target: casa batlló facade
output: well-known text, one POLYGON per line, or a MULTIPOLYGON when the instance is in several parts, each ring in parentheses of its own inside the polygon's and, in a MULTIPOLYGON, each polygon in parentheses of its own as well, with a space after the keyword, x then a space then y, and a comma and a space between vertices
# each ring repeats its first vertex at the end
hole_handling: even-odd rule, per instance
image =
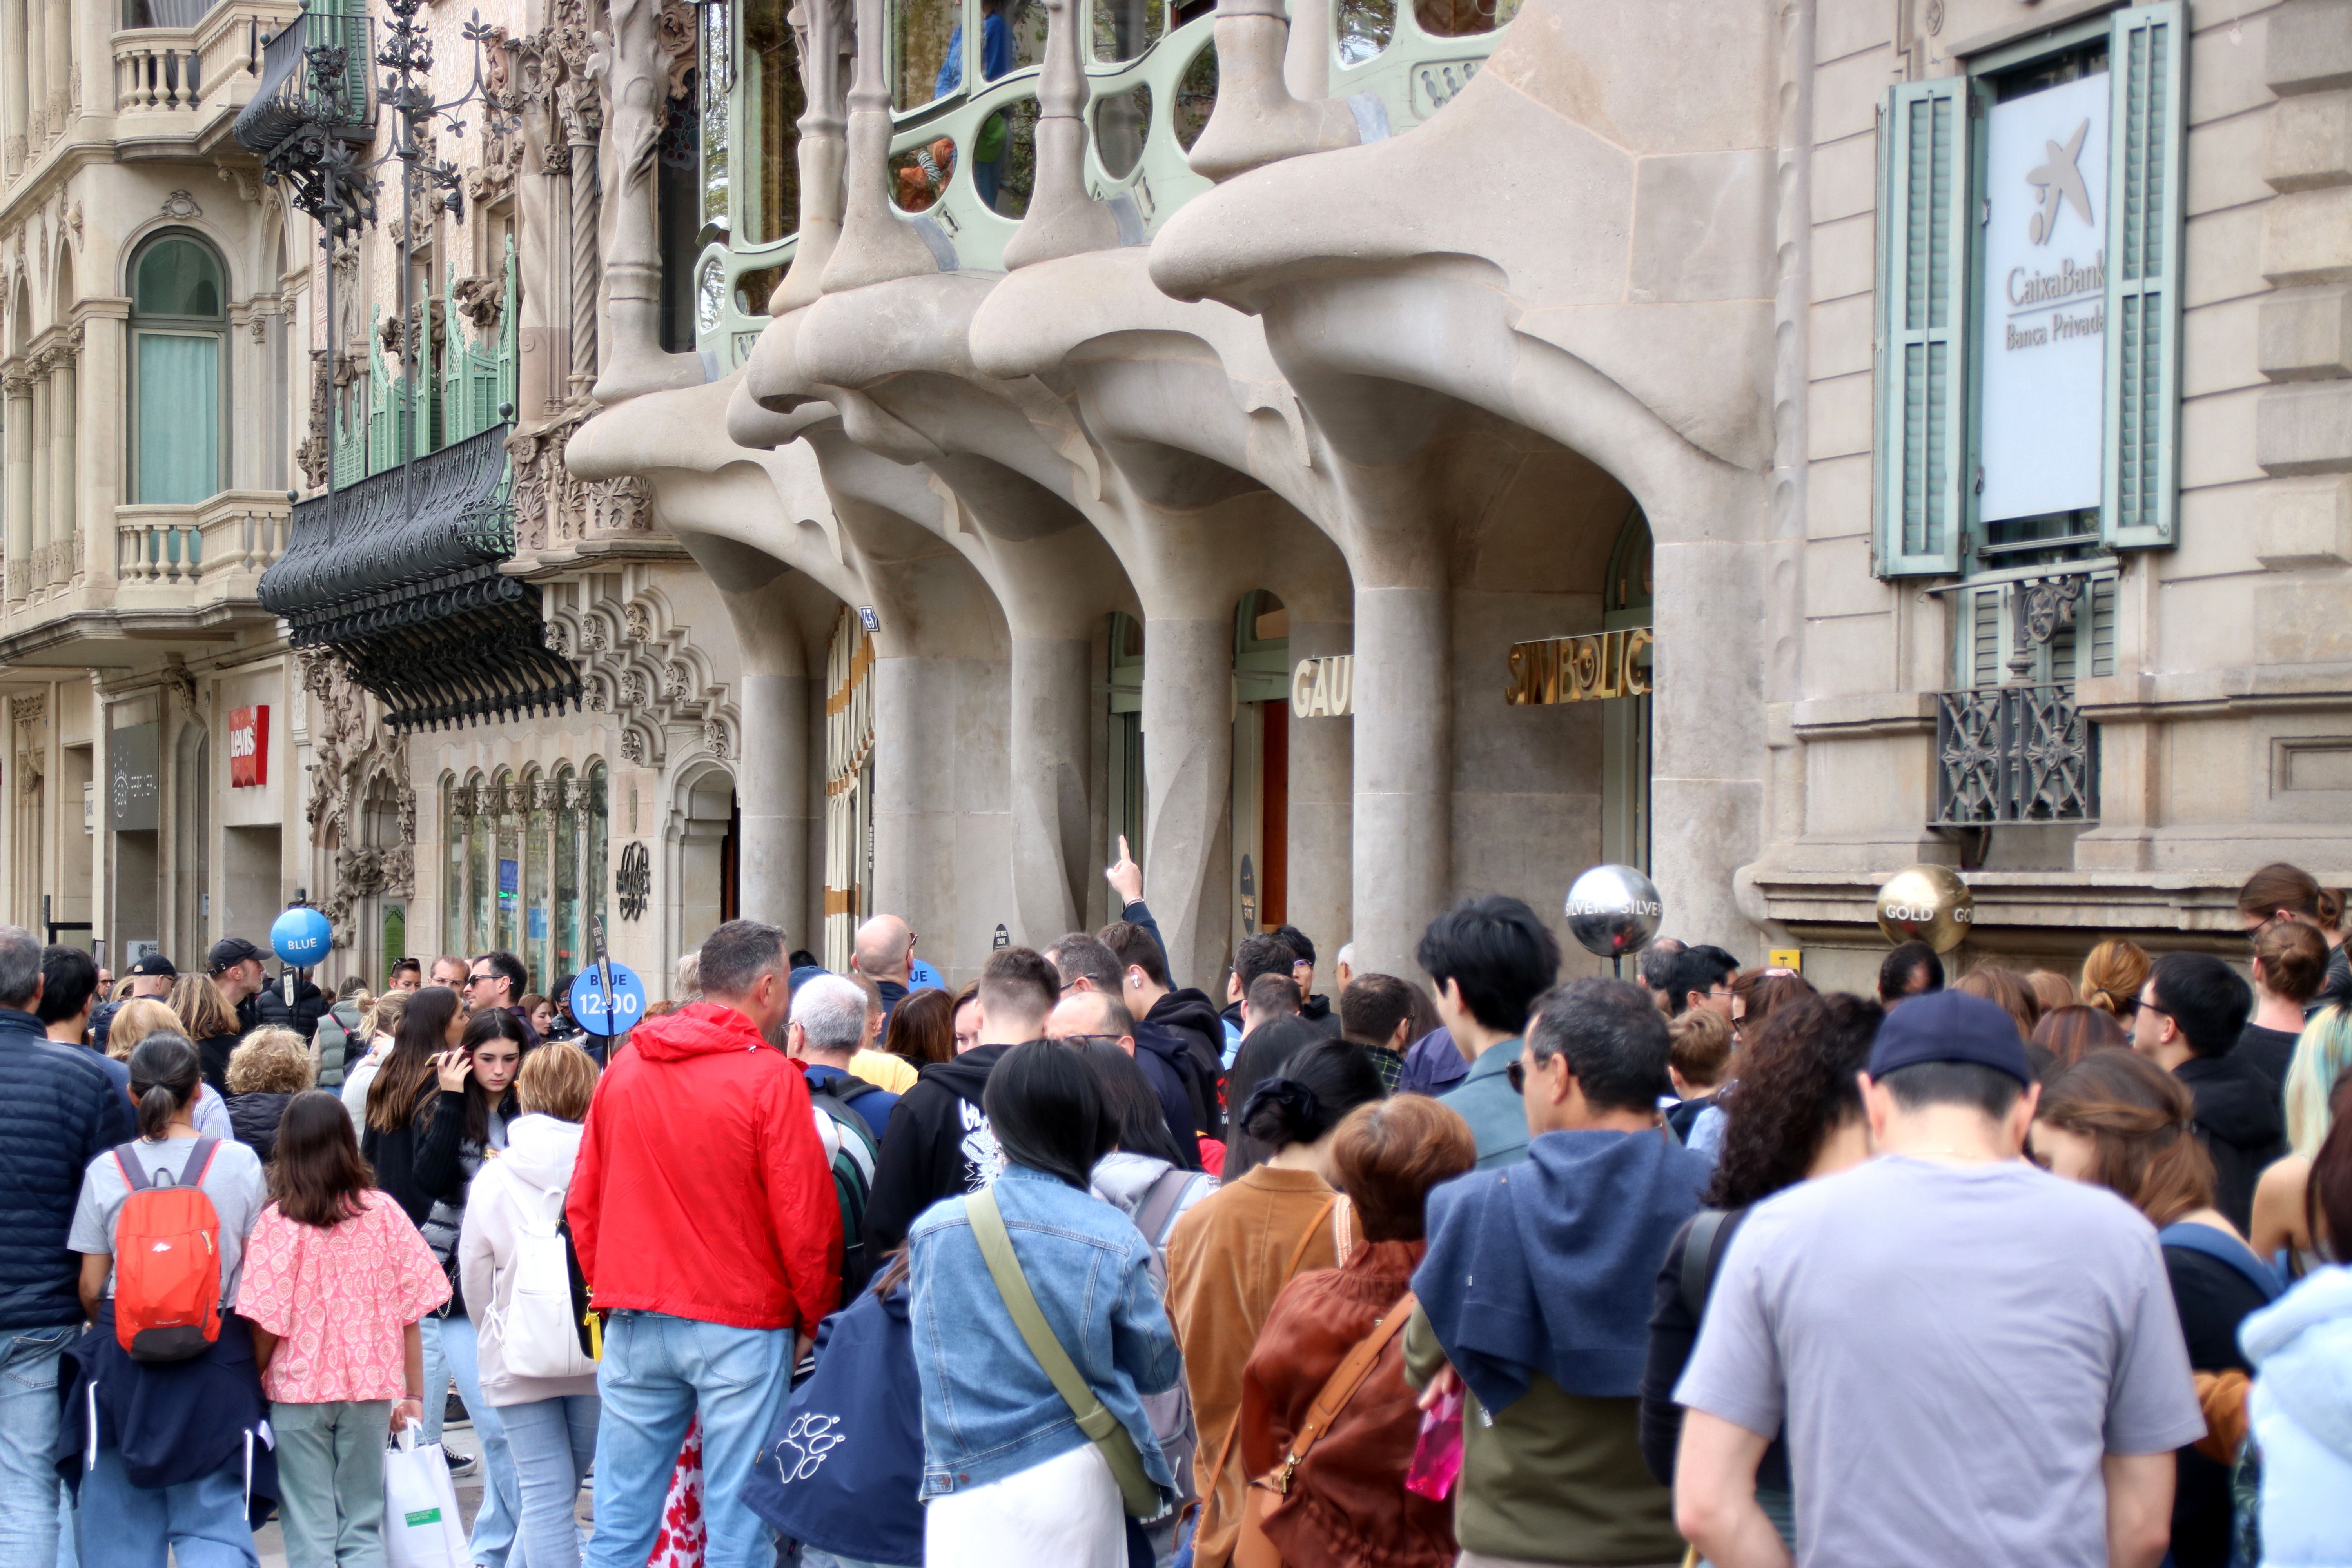
POLYGON ((1517 893, 1555 921, 1575 874, 1605 860, 1648 869, 1673 933, 1740 952, 1798 946, 1817 983, 1862 984, 1883 952, 1870 904, 1889 875, 1921 859, 1960 868, 1977 897, 1972 951, 2068 963, 2102 933, 2231 950, 2236 883, 2273 858, 2352 882, 2352 5, 1868 0, 1627 7, 1597 0, 757 0, 484 7, 478 38, 451 0, 409 7, 435 41, 434 91, 488 100, 433 136, 463 199, 339 239, 333 319, 317 227, 283 205, 257 94, 383 155, 399 132, 353 122, 363 91, 308 102, 289 33, 396 22, 383 1, 232 31, 255 5, 189 18, 195 100, 184 143, 160 134, 169 28, 70 21, 68 110, 52 108, 49 33, 0 37, 12 168, 0 204, 6 300, 10 918, 44 892, 127 944, 124 867, 173 921, 192 826, 203 885, 230 894, 230 818, 267 793, 280 847, 270 899, 301 889, 336 912, 352 965, 380 963, 395 908, 412 951, 512 945, 541 976, 580 954, 594 921, 651 982, 722 914, 759 915, 836 963, 865 913, 898 911, 951 979, 999 946, 1110 919, 1099 868, 1130 843, 1181 981, 1211 984, 1241 935, 1285 921, 1400 973, 1429 914, 1466 892, 1517 893), (139 385, 193 385, 214 320, 226 395, 214 490, 147 500, 156 463, 191 489, 185 431, 143 432, 139 385), (71 822, 74 785, 104 776, 114 731, 156 723, 156 829, 71 822), (276 700, 267 785, 180 780, 186 734, 224 754, 230 714, 276 700), (181 233, 221 258, 216 318, 177 260, 142 297, 133 264, 181 233))

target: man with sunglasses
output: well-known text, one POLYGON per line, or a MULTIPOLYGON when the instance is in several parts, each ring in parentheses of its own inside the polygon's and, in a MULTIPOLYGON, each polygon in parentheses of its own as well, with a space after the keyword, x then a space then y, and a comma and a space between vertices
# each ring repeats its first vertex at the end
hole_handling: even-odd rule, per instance
POLYGON ((516 954, 503 951, 492 951, 472 960, 460 993, 470 1012, 494 1007, 512 1013, 522 1025, 526 1050, 535 1049, 543 1042, 518 1004, 527 986, 527 971, 516 954))
POLYGON ((1426 1198, 1428 1250, 1412 1282, 1419 1303, 1403 1333, 1407 1377, 1435 1395, 1458 1382, 1465 1394, 1455 1527, 1465 1563, 1668 1563, 1681 1560, 1671 1493, 1647 1472, 1639 1450, 1640 1397, 1653 1292, 1673 1236, 1697 1210, 1710 1163, 1665 1134, 1654 1105, 1668 1088, 1668 1026, 1646 991, 1626 981, 1591 977, 1549 990, 1535 1000, 1522 1047, 1500 1076, 1517 1094, 1528 1142, 1523 1161, 1504 1170, 1484 1169, 1433 1188, 1426 1198))

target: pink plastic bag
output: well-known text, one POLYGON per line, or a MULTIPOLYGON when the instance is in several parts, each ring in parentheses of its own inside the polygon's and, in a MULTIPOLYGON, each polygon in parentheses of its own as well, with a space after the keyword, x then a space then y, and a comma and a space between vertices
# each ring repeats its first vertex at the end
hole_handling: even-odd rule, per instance
POLYGON ((1406 1489, 1431 1500, 1443 1500, 1451 1495, 1461 1468, 1462 1458, 1464 1396, 1458 1385, 1443 1395, 1435 1405, 1423 1413, 1414 1451, 1403 1481, 1406 1489))

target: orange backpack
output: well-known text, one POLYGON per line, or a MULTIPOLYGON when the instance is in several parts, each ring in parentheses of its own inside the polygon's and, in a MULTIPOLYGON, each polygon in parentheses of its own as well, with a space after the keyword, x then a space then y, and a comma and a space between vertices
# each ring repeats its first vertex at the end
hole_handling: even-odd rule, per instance
POLYGON ((203 1137, 190 1152, 178 1183, 160 1170, 148 1181, 135 1143, 125 1143, 112 1152, 130 1191, 118 1217, 115 1240, 115 1316, 118 1342, 135 1361, 169 1363, 200 1357, 217 1341, 220 1330, 220 1277, 219 1215, 201 1186, 220 1141, 203 1137))

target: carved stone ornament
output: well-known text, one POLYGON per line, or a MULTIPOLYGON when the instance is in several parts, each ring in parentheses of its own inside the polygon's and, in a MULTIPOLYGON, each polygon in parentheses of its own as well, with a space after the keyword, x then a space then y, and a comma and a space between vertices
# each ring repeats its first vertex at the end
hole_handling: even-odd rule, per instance
POLYGON ((624 616, 628 640, 641 643, 650 641, 652 637, 650 613, 642 602, 633 601, 625 605, 624 616))
POLYGON ((203 216, 203 210, 188 190, 180 189, 171 192, 162 203, 161 211, 163 216, 183 221, 203 216))
POLYGON ((715 717, 705 721, 705 745, 713 757, 722 762, 730 757, 730 744, 728 731, 724 722, 715 717))
POLYGON ((544 628, 544 643, 548 648, 562 657, 570 657, 569 635, 565 626, 560 622, 549 622, 544 628))
POLYGON ((643 766, 646 761, 646 746, 642 733, 635 729, 624 731, 621 739, 621 748, 625 759, 633 764, 643 766))
POLYGON ((620 685, 620 700, 625 706, 635 709, 643 707, 648 700, 648 685, 642 671, 632 669, 623 673, 620 685))
POLYGON ((314 845, 334 848, 333 885, 321 909, 335 929, 335 945, 348 946, 354 935, 354 911, 358 900, 375 895, 404 899, 413 895, 416 798, 409 781, 410 764, 406 736, 372 719, 366 697, 340 656, 323 649, 298 651, 301 691, 315 701, 309 730, 313 752, 305 815, 314 845), (388 803, 393 816, 392 843, 354 843, 353 838, 377 831, 377 813, 388 803))
POLYGON ((15 697, 11 700, 10 711, 13 722, 19 730, 38 725, 44 721, 46 710, 46 693, 35 693, 30 695, 15 697))
POLYGON ((455 279, 451 289, 458 308, 478 338, 492 336, 498 331, 503 312, 504 278, 494 274, 473 274, 455 279))

